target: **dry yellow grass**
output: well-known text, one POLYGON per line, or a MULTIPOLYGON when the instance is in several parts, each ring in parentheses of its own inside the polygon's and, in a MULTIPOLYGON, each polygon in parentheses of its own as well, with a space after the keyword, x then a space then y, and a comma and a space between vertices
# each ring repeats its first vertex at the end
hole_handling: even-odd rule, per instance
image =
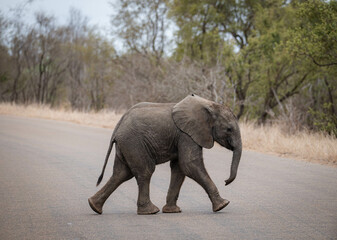
POLYGON ((0 114, 21 116, 24 117, 41 118, 57 120, 65 121, 92 126, 99 127, 110 128, 114 128, 121 116, 121 115, 114 112, 104 110, 96 113, 92 112, 87 112, 73 111, 60 108, 61 109, 51 109, 50 107, 42 105, 37 105, 35 104, 26 106, 7 103, 0 103, 0 114))
MULTIPOLYGON (((304 160, 333 166, 337 166, 337 139, 320 133, 313 133, 306 131, 298 132, 291 135, 284 133, 281 126, 276 125, 272 126, 257 126, 252 123, 246 122, 240 124, 244 149, 254 150, 255 151, 304 160)), ((97 113, 88 113, 76 111, 72 111, 63 109, 52 109, 46 106, 36 105, 31 105, 25 106, 6 103, 0 103, 0 114, 21 116, 26 117, 42 118, 66 121, 92 126, 109 128, 113 129, 122 115, 105 110, 97 113)))
POLYGON ((266 126, 257 126, 253 123, 241 123, 240 129, 241 128, 243 144, 244 148, 261 152, 276 154, 280 156, 288 157, 335 166, 337 166, 337 139, 331 136, 320 133, 315 133, 307 131, 301 131, 290 134, 285 133, 280 125, 266 126))

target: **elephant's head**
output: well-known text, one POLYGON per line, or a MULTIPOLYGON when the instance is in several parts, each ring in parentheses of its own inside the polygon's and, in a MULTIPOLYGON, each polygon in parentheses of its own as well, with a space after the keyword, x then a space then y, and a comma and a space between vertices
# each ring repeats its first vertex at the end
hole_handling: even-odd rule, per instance
POLYGON ((233 152, 230 177, 225 181, 227 186, 236 178, 238 166, 240 161, 242 150, 242 146, 240 130, 239 128, 237 119, 230 109, 224 106, 197 96, 192 94, 175 105, 172 112, 173 119, 178 128, 187 134, 199 145, 206 148, 212 148, 215 140, 219 144, 233 152))

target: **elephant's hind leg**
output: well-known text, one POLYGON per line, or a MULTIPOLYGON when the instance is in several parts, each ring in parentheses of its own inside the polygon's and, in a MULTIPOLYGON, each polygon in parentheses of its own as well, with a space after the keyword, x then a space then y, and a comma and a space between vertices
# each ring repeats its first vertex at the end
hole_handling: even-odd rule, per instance
POLYGON ((171 177, 170 184, 166 200, 166 205, 163 207, 162 212, 165 213, 180 213, 181 211, 180 207, 178 207, 176 203, 179 196, 179 194, 180 190, 185 178, 185 176, 181 170, 179 166, 178 161, 173 161, 170 163, 171 169, 171 177))
POLYGON ((159 212, 159 208, 152 203, 150 199, 150 182, 152 175, 155 170, 155 161, 149 153, 149 149, 144 147, 145 144, 142 139, 135 137, 128 140, 128 145, 134 147, 129 147, 123 144, 121 150, 126 161, 136 179, 138 187, 137 213, 137 214, 141 215, 154 214, 159 212))
POLYGON ((131 172, 128 166, 123 163, 120 158, 116 155, 115 160, 113 172, 112 176, 108 181, 95 195, 88 199, 89 204, 93 211, 94 211, 99 214, 102 214, 102 209, 105 202, 112 193, 124 182, 130 179, 134 176, 131 172))
POLYGON ((151 202, 150 197, 150 181, 152 174, 152 173, 148 175, 136 175, 137 182, 139 190, 138 194, 137 207, 137 213, 138 215, 142 215, 155 214, 160 211, 158 207, 157 207, 151 202))

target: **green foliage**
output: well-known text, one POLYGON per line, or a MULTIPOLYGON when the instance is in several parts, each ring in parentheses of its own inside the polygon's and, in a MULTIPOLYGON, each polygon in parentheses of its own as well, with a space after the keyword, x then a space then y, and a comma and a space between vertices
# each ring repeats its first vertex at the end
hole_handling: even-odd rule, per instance
POLYGON ((234 1, 236 0, 222 1, 204 0, 200 1, 182 0, 173 0, 169 2, 169 15, 175 22, 179 28, 177 35, 177 47, 175 53, 176 59, 180 60, 184 57, 188 57, 194 60, 200 61, 210 65, 214 64, 218 61, 220 56, 219 51, 224 45, 235 44, 240 50, 247 46, 254 27, 254 21, 255 13, 259 4, 264 4, 265 1, 252 1, 246 0, 234 1))
POLYGON ((311 108, 309 110, 310 115, 313 117, 313 123, 315 127, 319 130, 326 132, 331 135, 333 135, 337 137, 337 117, 331 109, 333 107, 331 103, 324 103, 322 107, 323 107, 322 111, 316 111, 311 108))
POLYGON ((178 34, 177 45, 174 55, 177 60, 180 60, 186 56, 190 57, 192 59, 198 60, 209 63, 216 61, 218 46, 221 40, 218 27, 216 26, 214 22, 217 16, 216 10, 209 4, 206 5, 204 1, 172 1, 170 4, 170 15, 175 21, 179 28, 178 34))
POLYGON ((299 93, 300 88, 307 82, 307 76, 312 69, 308 68, 301 62, 289 55, 287 51, 286 45, 289 40, 289 29, 291 29, 296 21, 294 14, 294 10, 291 5, 284 7, 282 1, 269 1, 268 7, 259 5, 256 10, 254 31, 250 39, 249 44, 244 51, 250 52, 250 66, 254 66, 253 70, 251 74, 255 80, 249 89, 248 95, 254 96, 255 105, 249 109, 251 115, 258 118, 260 123, 264 123, 268 117, 268 115, 277 113, 277 108, 281 107, 286 100, 299 93))
POLYGON ((0 71, 0 86, 1 86, 7 82, 9 81, 9 77, 8 77, 7 73, 1 73, 0 71))
POLYGON ((335 0, 330 1, 316 0, 310 0, 295 4, 297 21, 297 26, 291 30, 291 40, 288 44, 291 53, 295 55, 304 56, 310 58, 317 66, 330 66, 334 65, 337 66, 337 12, 337 1, 335 0))
POLYGON ((307 67, 312 69, 311 83, 316 88, 311 93, 312 103, 310 107, 309 112, 313 119, 311 122, 314 128, 327 132, 332 135, 336 135, 336 131, 337 123, 336 118, 335 107, 337 96, 337 80, 336 82, 337 71, 337 1, 310 0, 294 4, 296 19, 295 26, 289 30, 289 40, 286 44, 287 51, 292 55, 294 59, 301 60, 307 67), (315 84, 315 82, 320 82, 325 84, 315 84), (324 81, 319 80, 321 77, 324 81))

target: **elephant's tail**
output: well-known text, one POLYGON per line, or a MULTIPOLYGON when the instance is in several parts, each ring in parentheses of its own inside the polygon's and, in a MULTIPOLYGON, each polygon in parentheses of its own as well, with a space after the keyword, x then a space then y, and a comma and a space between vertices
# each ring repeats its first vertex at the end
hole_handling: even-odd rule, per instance
POLYGON ((113 145, 115 141, 115 137, 114 135, 116 134, 113 134, 111 138, 110 144, 106 155, 105 160, 101 174, 98 179, 96 186, 98 186, 101 182, 103 178, 105 169, 110 155, 113 147, 113 145))
POLYGON ((101 182, 103 178, 105 169, 110 155, 114 144, 116 139, 115 140, 116 133, 125 116, 125 113, 117 124, 114 130, 111 138, 110 143, 106 156, 103 168, 101 174, 98 179, 96 186, 98 186, 101 182))
POLYGON ((101 182, 103 178, 105 169, 110 155, 112 150, 113 145, 115 141, 115 137, 114 135, 116 134, 113 134, 111 139, 110 143, 106 156, 105 160, 101 174, 98 179, 96 186, 98 186, 101 182))

